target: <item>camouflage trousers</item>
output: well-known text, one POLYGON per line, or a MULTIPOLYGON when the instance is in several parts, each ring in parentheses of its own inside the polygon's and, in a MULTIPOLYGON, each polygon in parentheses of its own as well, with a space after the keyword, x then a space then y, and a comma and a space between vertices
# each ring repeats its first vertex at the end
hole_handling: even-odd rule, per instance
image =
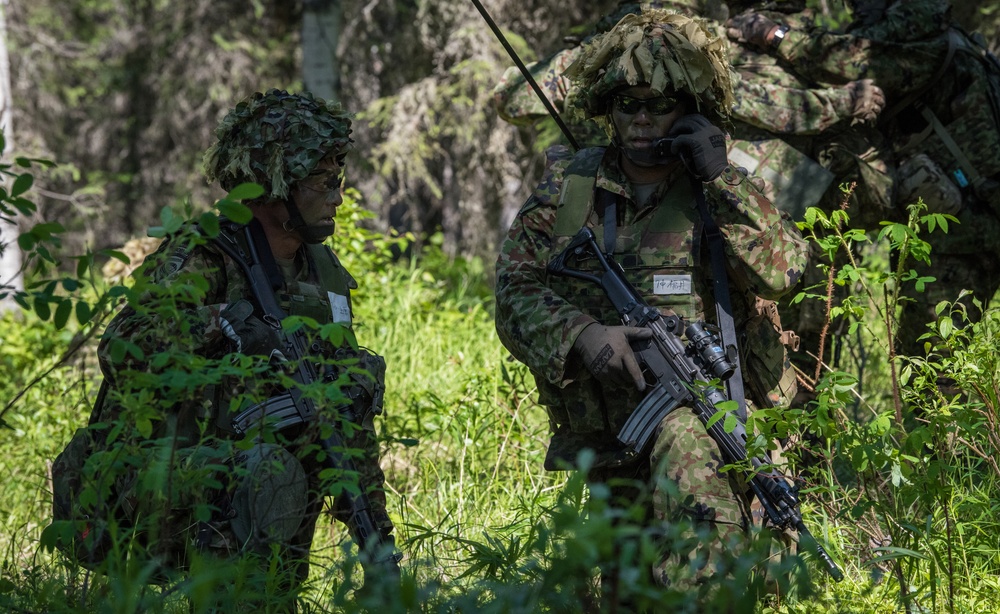
POLYGON ((745 491, 734 479, 719 471, 723 465, 718 448, 694 413, 686 408, 678 408, 661 421, 648 461, 625 468, 603 468, 590 471, 588 481, 608 484, 613 500, 623 507, 639 503, 645 507, 646 522, 656 525, 666 541, 666 555, 651 573, 658 584, 682 590, 691 589, 720 572, 720 561, 740 553, 750 522, 750 510, 745 491))

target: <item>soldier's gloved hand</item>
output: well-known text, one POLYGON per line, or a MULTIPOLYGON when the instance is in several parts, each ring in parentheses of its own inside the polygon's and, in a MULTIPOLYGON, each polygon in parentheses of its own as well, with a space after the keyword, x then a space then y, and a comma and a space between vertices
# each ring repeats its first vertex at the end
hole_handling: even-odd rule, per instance
POLYGON ((773 31, 777 29, 778 24, 766 17, 752 11, 749 11, 728 19, 725 24, 727 36, 732 40, 743 43, 760 50, 766 50, 769 46, 769 39, 773 31))
POLYGON ((220 314, 220 325, 223 332, 234 344, 236 352, 251 355, 261 355, 270 357, 275 354, 280 359, 284 358, 279 349, 282 344, 282 339, 278 331, 253 315, 253 305, 247 301, 242 299, 222 310, 220 314))
POLYGON ((886 100, 883 90, 875 84, 871 78, 848 82, 844 87, 850 92, 853 107, 852 108, 852 125, 861 122, 874 122, 885 106, 886 100))
POLYGON ((651 329, 622 326, 604 326, 598 323, 591 323, 581 332, 572 349, 578 353, 589 372, 601 382, 621 386, 634 385, 639 392, 645 390, 645 382, 638 362, 630 345, 631 341, 651 339, 652 333, 651 329))
POLYGON ((713 124, 701 114, 687 114, 678 119, 668 132, 668 137, 674 137, 671 146, 671 153, 680 157, 689 171, 703 182, 714 180, 721 174, 728 164, 727 152, 725 135, 721 129, 713 124))
POLYGON ((758 50, 765 51, 769 49, 773 39, 773 34, 780 25, 765 16, 751 10, 731 18, 725 22, 726 33, 729 38, 737 42, 758 50))

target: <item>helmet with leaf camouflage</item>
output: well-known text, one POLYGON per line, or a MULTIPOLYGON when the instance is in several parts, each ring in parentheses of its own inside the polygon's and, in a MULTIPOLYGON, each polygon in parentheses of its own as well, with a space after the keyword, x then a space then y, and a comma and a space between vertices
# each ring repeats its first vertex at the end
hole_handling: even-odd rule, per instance
POLYGON ((230 190, 240 183, 254 182, 264 186, 264 199, 287 200, 291 186, 308 175, 322 159, 332 154, 342 158, 351 148, 351 117, 336 103, 330 103, 307 92, 292 95, 283 90, 271 89, 264 93, 255 93, 240 102, 224 117, 215 131, 217 141, 204 155, 204 169, 209 180, 218 181, 223 189, 230 190))
POLYGON ((697 16, 718 21, 724 21, 728 18, 730 11, 729 6, 722 0, 620 0, 617 7, 602 17, 595 26, 595 32, 600 33, 608 31, 616 25, 624 15, 632 13, 639 14, 645 9, 667 9, 691 17, 697 16))
POLYGON ((693 99, 698 111, 714 121, 726 121, 735 102, 733 94, 733 73, 727 57, 727 40, 701 19, 688 17, 661 9, 644 9, 642 13, 626 15, 609 31, 590 40, 582 49, 579 57, 565 72, 577 88, 574 101, 587 117, 601 118, 607 114, 609 100, 615 91, 647 83, 653 91, 661 94, 682 93, 693 99))

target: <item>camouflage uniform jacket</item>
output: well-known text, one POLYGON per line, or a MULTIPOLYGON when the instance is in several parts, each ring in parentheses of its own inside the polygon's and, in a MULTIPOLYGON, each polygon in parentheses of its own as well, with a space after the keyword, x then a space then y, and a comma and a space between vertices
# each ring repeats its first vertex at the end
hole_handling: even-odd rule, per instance
POLYGON ((995 211, 1000 205, 1000 192, 997 188, 1000 171, 1000 66, 965 33, 948 25, 949 4, 943 0, 911 0, 893 4, 878 23, 837 34, 818 29, 790 30, 776 50, 777 55, 800 73, 822 82, 835 84, 862 78, 872 78, 886 93, 888 104, 883 116, 883 126, 898 157, 905 158, 919 152, 930 157, 963 189, 977 177, 994 179, 989 185, 977 190, 980 200, 990 201, 995 211), (955 146, 947 143, 950 138, 961 152, 956 156, 955 146), (935 120, 944 130, 932 128, 935 120))
MULTIPOLYGON (((644 204, 634 202, 632 187, 618 166, 616 149, 592 148, 570 157, 565 149, 556 152, 544 178, 521 209, 504 242, 496 267, 496 322, 499 338, 512 354, 531 369, 539 389, 539 402, 547 407, 553 434, 549 455, 571 460, 581 447, 609 448, 618 430, 642 396, 634 389, 603 389, 576 360, 571 350, 582 329, 596 320, 611 326, 620 322, 600 287, 573 279, 550 275, 545 268, 584 224, 592 228, 603 246, 603 229, 591 200, 594 185, 618 195, 619 211, 615 256, 626 272, 626 276, 650 304, 688 318, 714 320, 714 300, 711 287, 709 258, 689 176, 681 165, 644 204), (676 281, 681 282, 681 294, 667 289, 676 281)), ((775 299, 796 284, 806 264, 805 244, 793 223, 779 212, 740 171, 729 166, 719 179, 704 186, 708 209, 723 233, 738 332, 748 313, 747 301, 753 294, 775 299)), ((579 268, 593 267, 594 263, 580 262, 579 268)))
MULTIPOLYGON (((243 437, 233 429, 232 418, 240 410, 284 391, 270 378, 248 377, 243 361, 238 375, 225 375, 227 357, 218 368, 225 373, 213 382, 199 382, 186 371, 191 361, 220 359, 236 349, 222 331, 219 316, 227 306, 244 299, 255 305, 255 315, 262 315, 243 269, 214 242, 207 242, 199 233, 184 231, 168 239, 146 261, 136 278, 138 295, 110 322, 99 346, 98 357, 110 393, 104 407, 95 408, 101 421, 109 421, 126 414, 126 421, 144 413, 143 408, 125 408, 116 402, 118 389, 134 400, 139 377, 161 386, 171 373, 194 381, 196 387, 179 390, 150 390, 154 401, 174 394, 159 404, 161 414, 153 414, 151 427, 142 439, 172 438, 178 447, 193 450, 217 449, 218 462, 226 462, 226 453, 234 453, 231 443, 243 437), (116 349, 130 344, 141 350, 141 356, 116 349), (270 379, 272 383, 260 386, 258 379, 270 379)), ((288 315, 310 317, 322 325, 336 322, 344 329, 344 344, 335 348, 328 342, 309 344, 324 359, 358 356, 347 348, 352 332, 351 290, 358 286, 330 249, 323 245, 306 245, 299 249, 298 273, 275 292, 279 302, 288 315)), ((372 493, 371 500, 379 519, 387 519, 381 488, 385 479, 378 463, 378 451, 371 420, 345 434, 345 445, 364 451, 354 459, 360 483, 372 493)), ((299 455, 304 467, 314 478, 318 471, 316 461, 305 455, 321 427, 310 423, 290 433, 289 451, 299 455)), ((350 385, 339 379, 339 393, 327 392, 330 407, 318 402, 316 410, 334 415, 333 425, 346 404, 344 394, 350 394, 350 385)), ((317 360, 317 371, 337 368, 328 361, 317 360)), ((253 368, 275 370, 261 356, 253 368)), ((125 443, 132 441, 131 429, 126 427, 125 443)), ((345 373, 327 373, 328 381, 345 373)), ((320 508, 312 503, 312 521, 320 508)), ((303 530, 311 540, 311 523, 303 530)))

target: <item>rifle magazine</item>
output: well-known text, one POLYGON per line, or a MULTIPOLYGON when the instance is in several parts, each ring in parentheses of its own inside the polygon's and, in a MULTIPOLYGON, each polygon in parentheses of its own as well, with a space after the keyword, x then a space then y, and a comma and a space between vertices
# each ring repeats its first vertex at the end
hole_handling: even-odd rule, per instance
POLYGON ((237 414, 232 421, 233 429, 240 434, 246 434, 252 427, 266 425, 278 432, 287 428, 304 422, 292 392, 288 392, 270 398, 261 403, 256 404, 237 414))
POLYGON ((631 414, 617 435, 618 440, 636 454, 641 454, 647 447, 661 421, 680 404, 680 401, 670 394, 662 384, 657 384, 646 396, 631 414))

